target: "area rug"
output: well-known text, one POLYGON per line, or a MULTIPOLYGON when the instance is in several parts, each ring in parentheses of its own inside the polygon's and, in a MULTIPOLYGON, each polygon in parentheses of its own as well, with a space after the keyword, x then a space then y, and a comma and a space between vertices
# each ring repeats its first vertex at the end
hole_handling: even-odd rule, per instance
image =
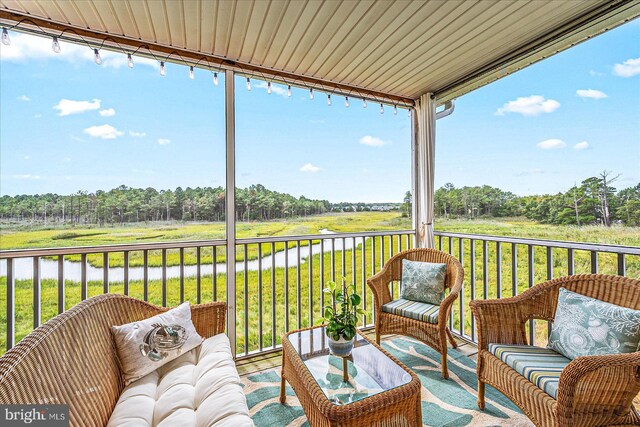
MULTIPOLYGON (((423 425, 428 426, 509 426, 528 427, 533 425, 512 402, 491 387, 486 386, 486 410, 480 411, 477 407, 477 382, 474 361, 457 350, 449 349, 449 380, 442 380, 440 373, 440 355, 429 347, 408 338, 396 338, 382 342, 382 346, 415 372, 420 378, 422 385, 422 405, 423 425)), ((252 418, 257 427, 304 426, 309 425, 302 409, 292 389, 287 385, 287 402, 285 406, 279 403, 280 369, 275 368, 242 377, 245 393, 252 418)))

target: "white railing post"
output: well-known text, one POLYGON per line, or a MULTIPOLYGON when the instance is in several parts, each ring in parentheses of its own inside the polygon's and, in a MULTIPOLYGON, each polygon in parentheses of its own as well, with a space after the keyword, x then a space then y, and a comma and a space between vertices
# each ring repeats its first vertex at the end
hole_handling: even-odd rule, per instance
POLYGON ((226 213, 225 217, 226 229, 226 290, 227 312, 227 331, 233 356, 236 357, 236 275, 235 254, 236 250, 235 203, 235 101, 234 72, 230 70, 225 70, 225 107, 226 129, 226 186, 225 193, 226 213))

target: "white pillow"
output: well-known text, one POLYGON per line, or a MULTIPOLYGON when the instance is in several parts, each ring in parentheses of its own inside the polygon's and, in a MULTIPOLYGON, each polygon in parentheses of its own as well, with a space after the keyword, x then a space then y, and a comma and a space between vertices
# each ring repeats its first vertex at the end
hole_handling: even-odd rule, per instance
POLYGON ((196 331, 191 318, 191 311, 189 302, 185 302, 177 307, 166 312, 143 320, 119 326, 112 326, 112 330, 122 371, 126 385, 150 373, 184 353, 200 345, 204 339, 196 331), (176 325, 184 328, 184 343, 176 349, 154 352, 147 354, 152 348, 144 345, 146 335, 157 327, 153 325, 163 325, 167 326, 176 325))

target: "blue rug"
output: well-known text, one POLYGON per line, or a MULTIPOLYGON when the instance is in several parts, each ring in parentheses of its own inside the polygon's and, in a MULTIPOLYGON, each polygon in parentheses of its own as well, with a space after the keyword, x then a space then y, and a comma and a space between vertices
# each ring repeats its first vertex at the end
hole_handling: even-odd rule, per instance
MULTIPOLYGON (((477 407, 477 383, 475 371, 475 362, 457 350, 449 349, 449 380, 442 380, 440 372, 440 355, 429 347, 412 339, 400 337, 392 340, 383 341, 382 346, 416 373, 422 382, 422 403, 423 425, 428 426, 515 426, 529 427, 533 425, 512 402, 491 387, 486 386, 486 411, 479 411, 477 407)), ((309 425, 292 389, 287 385, 287 405, 279 404, 280 368, 275 368, 242 377, 245 393, 252 418, 257 427, 304 426, 309 425)))

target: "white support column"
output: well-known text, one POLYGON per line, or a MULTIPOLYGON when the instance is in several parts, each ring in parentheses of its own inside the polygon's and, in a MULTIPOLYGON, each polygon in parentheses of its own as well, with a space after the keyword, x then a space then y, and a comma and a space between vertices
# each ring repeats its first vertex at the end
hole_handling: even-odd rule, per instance
POLYGON ((435 102, 430 92, 420 97, 413 115, 414 141, 414 192, 413 196, 414 204, 414 224, 416 232, 416 247, 434 248, 434 232, 433 228, 434 210, 435 148, 435 125, 436 121, 435 102))
POLYGON ((230 343, 232 353, 235 359, 236 351, 236 272, 235 266, 236 252, 235 207, 235 99, 234 72, 226 69, 225 74, 225 107, 226 129, 226 188, 225 193, 226 221, 226 289, 227 311, 227 333, 230 343))

